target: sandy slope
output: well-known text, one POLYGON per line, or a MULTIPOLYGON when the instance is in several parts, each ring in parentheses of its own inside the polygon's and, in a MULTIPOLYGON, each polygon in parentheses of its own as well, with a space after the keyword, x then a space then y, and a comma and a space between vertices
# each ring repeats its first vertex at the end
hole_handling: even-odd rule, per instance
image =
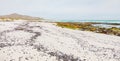
POLYGON ((0 22, 0 61, 120 61, 120 37, 116 36, 112 36, 103 34, 99 34, 91 32, 82 31, 63 28, 58 27, 51 23, 37 22, 0 22))

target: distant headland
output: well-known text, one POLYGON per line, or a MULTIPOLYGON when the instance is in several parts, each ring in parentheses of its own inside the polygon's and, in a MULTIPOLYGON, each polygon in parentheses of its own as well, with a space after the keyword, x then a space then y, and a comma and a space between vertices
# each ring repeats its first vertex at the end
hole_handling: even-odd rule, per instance
POLYGON ((43 20, 43 18, 35 17, 30 16, 26 15, 16 14, 18 13, 11 13, 13 14, 5 15, 1 15, 0 17, 0 21, 9 21, 20 20, 24 20, 37 21, 35 20, 39 21, 37 20, 43 20))

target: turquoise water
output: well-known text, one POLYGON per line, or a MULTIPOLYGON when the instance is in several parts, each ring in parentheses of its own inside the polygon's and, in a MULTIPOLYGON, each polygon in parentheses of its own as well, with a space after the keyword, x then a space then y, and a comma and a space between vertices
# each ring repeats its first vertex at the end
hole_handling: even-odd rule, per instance
POLYGON ((92 22, 105 23, 120 23, 120 20, 60 20, 60 22, 92 22))
POLYGON ((120 25, 114 25, 102 24, 92 24, 93 26, 97 26, 107 28, 112 28, 113 27, 120 28, 120 25))

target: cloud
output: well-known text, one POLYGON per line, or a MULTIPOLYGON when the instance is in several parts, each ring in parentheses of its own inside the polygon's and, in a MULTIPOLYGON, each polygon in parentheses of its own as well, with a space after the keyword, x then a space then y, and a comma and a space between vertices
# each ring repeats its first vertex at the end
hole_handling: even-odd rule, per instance
POLYGON ((49 18, 62 19, 60 18, 65 19, 88 19, 92 18, 93 19, 98 19, 96 18, 101 19, 99 18, 104 19, 106 19, 108 16, 108 19, 118 19, 118 18, 120 15, 120 0, 0 0, 0 13, 3 14, 13 13, 13 12, 25 14, 37 16, 40 16, 49 18))

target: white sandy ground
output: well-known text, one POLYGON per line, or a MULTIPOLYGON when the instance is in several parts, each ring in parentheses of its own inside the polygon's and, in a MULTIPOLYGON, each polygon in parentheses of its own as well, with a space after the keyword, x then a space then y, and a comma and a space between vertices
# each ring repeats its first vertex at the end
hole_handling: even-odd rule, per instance
POLYGON ((0 22, 0 61, 120 61, 120 37, 116 36, 101 34, 91 32, 75 30, 68 29, 55 26, 55 24, 54 23, 36 22, 0 22))

